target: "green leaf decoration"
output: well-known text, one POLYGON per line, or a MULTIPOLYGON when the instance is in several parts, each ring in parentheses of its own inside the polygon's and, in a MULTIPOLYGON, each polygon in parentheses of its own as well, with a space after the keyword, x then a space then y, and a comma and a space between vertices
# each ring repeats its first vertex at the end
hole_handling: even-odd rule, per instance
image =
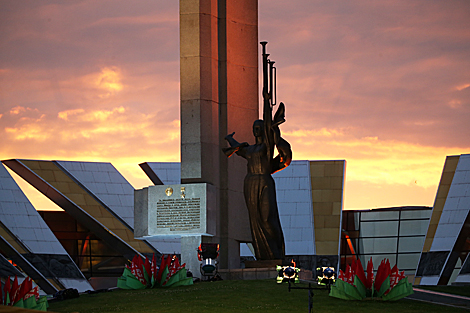
POLYGON ((413 290, 412 284, 408 282, 408 278, 402 278, 390 291, 390 292, 382 297, 383 300, 391 301, 395 301, 405 297, 414 293, 413 290))
POLYGON ((330 292, 330 296, 335 296, 335 294, 337 294, 343 296, 342 299, 353 300, 362 300, 363 298, 355 286, 349 284, 343 281, 338 279, 335 283, 331 288, 330 292))
POLYGON ((361 297, 361 299, 365 298, 367 293, 366 287, 364 285, 361 279, 356 275, 354 281, 354 285, 355 285, 357 290, 361 297))
POLYGON ((382 297, 385 293, 387 291, 390 289, 390 276, 387 276, 385 279, 377 292, 377 297, 382 297))

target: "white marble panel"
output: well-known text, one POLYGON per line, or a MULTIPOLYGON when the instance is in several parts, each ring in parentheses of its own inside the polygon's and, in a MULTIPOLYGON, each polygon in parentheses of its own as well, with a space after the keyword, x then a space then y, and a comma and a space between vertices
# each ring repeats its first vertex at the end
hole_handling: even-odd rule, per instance
MULTIPOLYGON (((5 176, 1 176, 1 178, 7 178, 5 179, 0 179, 1 186, 0 190, 13 190, 17 188, 17 184, 16 183, 13 179, 8 179, 11 177, 5 176)), ((9 175, 8 172, 7 174, 9 175)))
MULTIPOLYGON (((109 177, 112 182, 122 182, 126 181, 127 182, 123 176, 116 170, 115 172, 108 172, 109 177)), ((128 185, 131 187, 133 187, 129 185, 131 184, 128 185)))
POLYGON ((287 239, 287 241, 301 241, 302 235, 302 228, 290 228, 290 238, 287 239))
POLYGON ((286 242, 286 255, 307 255, 309 250, 308 248, 308 244, 302 241, 290 241, 286 242))
MULTIPOLYGON (((451 213, 451 220, 454 224, 461 225, 461 222, 465 220, 466 219, 469 212, 468 211, 468 207, 461 206, 459 205, 459 208, 456 210, 452 210, 451 213)), ((459 203, 460 205, 460 201, 462 201, 462 199, 461 197, 459 203)))
MULTIPOLYGON (((122 206, 128 207, 132 207, 134 203, 133 195, 131 194, 119 194, 118 197, 120 201, 122 206)), ((132 212, 131 210, 130 212, 132 212)))
POLYGON ((5 201, 12 199, 12 194, 10 194, 10 198, 0 198, 5 200, 3 201, 1 201, 0 204, 0 211, 4 214, 9 214, 16 215, 17 213, 16 206, 17 208, 17 203, 15 202, 5 201))
POLYGON ((273 177, 276 183, 276 190, 279 212, 283 229, 286 246, 286 254, 313 254, 313 215, 309 166, 309 161, 293 161, 290 166, 283 170, 274 174, 273 177), (312 235, 307 235, 310 241, 310 245, 299 245, 297 243, 305 239, 307 233, 312 235), (291 250, 291 244, 295 242, 295 246, 291 250))
POLYGON ((463 220, 460 224, 455 222, 451 223, 441 223, 439 224, 435 234, 435 238, 442 237, 452 237, 456 239, 459 234, 463 224, 463 220))
POLYGON ((0 190, 0 199, 11 199, 13 198, 13 194, 11 190, 2 190, 4 189, 0 190))
POLYGON ((181 180, 181 164, 178 162, 147 162, 148 165, 164 184, 167 185, 180 184, 181 180))
POLYGON ((11 190, 12 195, 15 200, 15 202, 21 203, 21 202, 25 203, 25 202, 29 204, 30 203, 29 201, 21 190, 21 189, 18 188, 18 189, 11 190), (19 200, 16 200, 17 199, 19 200))
POLYGON ((452 180, 452 184, 458 184, 465 183, 466 181, 466 177, 467 171, 459 171, 455 170, 457 171, 455 172, 452 180))
POLYGON ((286 191, 284 190, 276 189, 276 198, 278 203, 282 202, 283 203, 290 203, 290 202, 286 195, 286 191))
POLYGON ((431 252, 434 251, 450 251, 452 248, 455 242, 456 238, 454 237, 435 237, 433 241, 432 246, 430 250, 431 252))
POLYGON ((309 193, 304 192, 306 191, 300 190, 286 190, 288 191, 284 191, 284 202, 289 202, 294 203, 302 199, 303 199, 307 198, 309 193))
POLYGON ((456 184, 452 183, 447 197, 449 198, 458 197, 466 196, 467 184, 460 183, 456 184))
MULTIPOLYGON (((16 221, 14 216, 10 214, 4 214, 2 213, 0 217, 1 222, 5 225, 10 228, 12 227, 16 227, 16 221)), ((2 206, 2 203, 0 203, 0 210, 2 206)))
POLYGON ((457 209, 459 204, 460 198, 461 197, 447 197, 443 211, 443 213, 449 210, 453 210, 457 209))
POLYGON ((278 178, 283 177, 293 177, 291 172, 290 169, 290 168, 295 161, 293 161, 290 166, 283 170, 275 173, 272 175, 275 180, 278 178))
POLYGON ((460 210, 465 210, 469 211, 470 209, 470 196, 465 196, 467 197, 461 197, 459 200, 458 207, 456 207, 460 210))
POLYGON ((40 226, 40 220, 38 220, 42 217, 34 215, 30 215, 29 218, 29 222, 30 220, 31 227, 35 228, 39 228, 40 226))
POLYGON ((303 162, 302 163, 293 167, 292 175, 295 177, 300 177, 305 176, 306 172, 307 173, 309 174, 309 169, 307 164, 303 162))
POLYGON ((34 235, 35 239, 39 241, 43 241, 45 239, 43 233, 41 229, 33 229, 34 233, 34 235))
POLYGON ((104 171, 98 171, 92 173, 94 180, 94 182, 101 183, 110 183, 112 182, 109 176, 109 173, 104 171))
POLYGON ((85 188, 104 203, 106 207, 123 220, 131 227, 133 226, 133 195, 134 189, 114 167, 111 163, 80 162, 66 161, 60 161, 59 164, 78 181, 85 186, 85 188), (77 162, 80 166, 76 166, 77 162))
POLYGON ((19 215, 26 216, 28 212, 27 208, 26 207, 25 203, 16 203, 16 211, 15 213, 19 215))
POLYGON ((148 240, 149 243, 156 248, 160 252, 164 254, 173 254, 171 253, 180 254, 181 252, 181 239, 179 238, 160 238, 157 240, 148 240))
MULTIPOLYGON (((43 236, 44 236, 44 240, 51 242, 57 241, 56 240, 56 238, 52 231, 50 229, 46 229, 42 228, 43 236)), ((56 253, 60 253, 60 251, 56 251, 56 253)), ((53 248, 55 249, 55 245, 53 248)))
POLYGON ((437 284, 439 280, 439 276, 424 276, 421 278, 420 285, 437 285, 437 284))
POLYGON ((460 156, 457 170, 467 171, 470 171, 470 154, 464 154, 460 156))
POLYGON ((288 227, 283 227, 285 226, 281 225, 283 229, 283 231, 285 242, 286 240, 286 238, 291 238, 292 236, 292 228, 288 227))
POLYGON ((463 283, 467 284, 470 283, 470 274, 466 274, 462 275, 459 274, 454 282, 455 283, 463 283))
POLYGON ((302 241, 311 241, 313 244, 313 236, 312 229, 310 228, 301 228, 302 232, 301 237, 302 241))
POLYGON ((279 177, 279 178, 275 180, 276 188, 276 189, 283 190, 291 190, 293 189, 298 190, 300 187, 299 179, 291 177, 279 177))
POLYGON ((310 215, 312 211, 312 206, 311 202, 297 202, 296 205, 296 213, 299 214, 306 215, 310 215))
MULTIPOLYGON (((118 195, 126 193, 123 187, 123 184, 115 183, 109 183, 107 184, 106 185, 106 189, 109 194, 118 195)), ((131 190, 128 189, 127 192, 130 192, 131 190)), ((133 190, 131 191, 133 192, 133 190)))
POLYGON ((280 215, 281 228, 282 227, 284 229, 288 227, 290 227, 290 216, 288 215, 280 215))
POLYGON ((313 224, 312 221, 311 216, 307 215, 295 215, 291 217, 291 227, 298 227, 300 228, 305 227, 309 228, 307 227, 313 228, 313 224))

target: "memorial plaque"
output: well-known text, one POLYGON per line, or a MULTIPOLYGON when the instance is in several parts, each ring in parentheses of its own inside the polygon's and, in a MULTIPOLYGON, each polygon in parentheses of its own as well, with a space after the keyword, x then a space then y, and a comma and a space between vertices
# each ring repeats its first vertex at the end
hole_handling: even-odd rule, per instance
POLYGON ((215 191, 215 187, 209 184, 201 183, 196 184, 170 185, 163 185, 151 186, 139 190, 135 190, 134 195, 134 237, 142 239, 151 237, 183 235, 185 236, 194 235, 215 235, 215 208, 216 202, 215 191))

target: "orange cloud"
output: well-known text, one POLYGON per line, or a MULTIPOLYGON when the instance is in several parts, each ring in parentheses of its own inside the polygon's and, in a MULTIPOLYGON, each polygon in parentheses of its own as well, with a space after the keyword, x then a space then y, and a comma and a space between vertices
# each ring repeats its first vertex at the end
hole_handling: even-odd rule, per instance
POLYGON ((71 115, 75 115, 81 113, 85 112, 84 111, 83 109, 73 109, 75 110, 70 110, 62 111, 58 113, 58 117, 59 119, 68 120, 68 117, 71 115))
POLYGON ((460 91, 465 89, 469 87, 470 87, 470 84, 465 84, 455 87, 456 90, 460 91))
POLYGON ((17 106, 15 107, 10 110, 10 114, 14 115, 18 115, 19 114, 26 111, 25 107, 17 106))
POLYGON ((459 108, 462 106, 462 102, 461 101, 456 99, 453 99, 447 103, 448 106, 454 109, 459 108))
MULTIPOLYGON (((35 118, 23 117, 18 120, 20 125, 13 127, 5 127, 4 129, 6 133, 11 135, 13 140, 21 140, 29 139, 41 141, 44 141, 48 139, 50 135, 49 129, 44 129, 41 124, 45 121, 45 116, 43 113, 39 118, 35 118)), ((13 114, 18 114, 17 112, 13 114)))
POLYGON ((322 160, 343 159, 347 161, 346 172, 345 209, 364 209, 378 206, 405 205, 425 205, 432 206, 442 170, 446 156, 466 153, 470 152, 470 146, 466 149, 428 146, 395 140, 382 140, 378 137, 373 136, 358 138, 354 136, 352 129, 331 129, 323 128, 319 130, 300 130, 283 132, 283 136, 292 146, 294 159, 322 160), (405 196, 407 202, 403 203, 405 196))
MULTIPOLYGON (((97 96, 102 99, 105 99, 115 95, 119 92, 123 90, 124 86, 122 82, 123 77, 121 69, 115 66, 111 66, 109 67, 104 67, 98 72, 92 73, 81 77, 79 84, 90 87, 98 92, 97 96)), ((71 83, 76 85, 76 82, 71 83)))

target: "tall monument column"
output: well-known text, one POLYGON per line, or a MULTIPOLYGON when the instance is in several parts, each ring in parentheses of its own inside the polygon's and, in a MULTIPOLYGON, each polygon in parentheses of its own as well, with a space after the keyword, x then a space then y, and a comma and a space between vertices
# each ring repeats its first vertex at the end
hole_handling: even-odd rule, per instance
POLYGON ((248 214, 243 195, 243 181, 246 174, 246 161, 236 158, 227 159, 221 149, 227 146, 224 138, 229 132, 235 131, 238 138, 253 141, 252 124, 258 117, 258 0, 180 0, 180 69, 181 121, 181 183, 208 183, 215 186, 217 198, 216 233, 214 237, 182 238, 182 249, 188 248, 193 249, 196 256, 197 241, 220 243, 220 268, 239 268, 239 242, 251 242, 251 235, 248 214))

